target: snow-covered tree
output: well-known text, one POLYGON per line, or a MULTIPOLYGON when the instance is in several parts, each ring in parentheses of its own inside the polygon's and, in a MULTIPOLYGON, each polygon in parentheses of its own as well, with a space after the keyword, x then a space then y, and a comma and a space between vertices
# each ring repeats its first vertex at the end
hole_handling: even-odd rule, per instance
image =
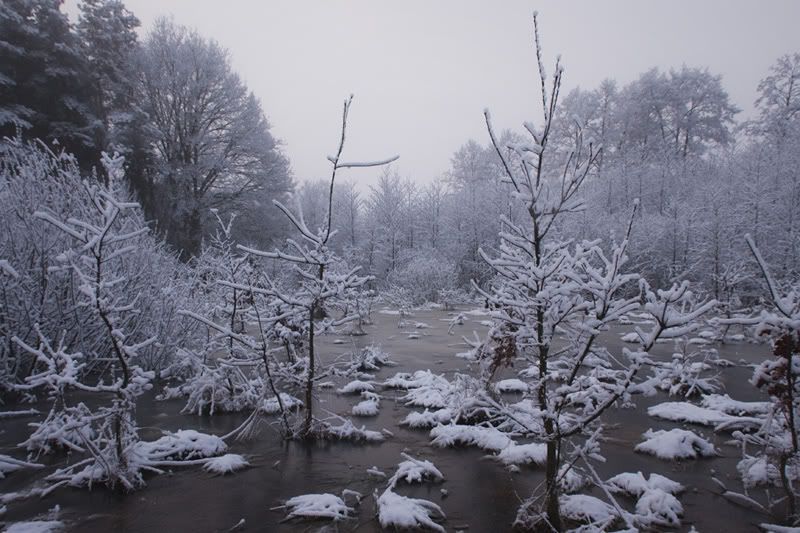
POLYGON ((170 242, 190 256, 198 253, 207 224, 206 216, 210 208, 226 209, 245 193, 267 191, 270 198, 281 198, 290 188, 287 160, 279 150, 259 101, 246 87, 238 75, 233 72, 228 54, 218 43, 165 19, 159 19, 143 42, 138 64, 138 94, 156 132, 152 147, 157 156, 154 186, 158 187, 160 203, 156 208, 157 217, 170 242))
POLYGON ((55 350, 40 333, 39 347, 33 347, 14 337, 15 342, 22 348, 35 356, 37 365, 44 365, 45 371, 28 377, 29 384, 41 383, 55 389, 61 402, 65 385, 101 395, 112 394, 111 405, 99 408, 96 413, 86 412, 84 417, 50 418, 44 423, 59 424, 66 421, 67 425, 50 429, 49 433, 75 432, 83 438, 83 444, 93 459, 69 467, 68 471, 77 471, 82 465, 86 483, 99 482, 113 486, 120 485, 125 489, 133 489, 142 483, 136 457, 132 456, 138 439, 135 415, 136 399, 149 388, 155 373, 143 371, 135 362, 139 351, 157 340, 154 336, 135 343, 130 319, 138 313, 136 298, 120 290, 128 280, 118 276, 112 265, 137 252, 136 239, 148 231, 147 227, 127 228, 121 215, 125 210, 136 209, 139 205, 118 200, 122 185, 122 159, 103 156, 103 163, 109 176, 109 187, 87 182, 82 185, 92 207, 83 219, 71 218, 62 221, 50 211, 37 211, 34 216, 56 227, 75 244, 58 258, 61 268, 69 269, 76 274, 80 299, 78 305, 91 309, 91 317, 108 336, 110 348, 106 360, 113 369, 106 382, 90 385, 80 382, 79 367, 64 350, 62 342, 55 350), (96 430, 97 434, 93 439, 85 437, 96 430))
POLYGON ((313 406, 319 361, 316 353, 315 338, 318 329, 324 330, 356 319, 361 315, 355 314, 341 318, 322 318, 319 327, 316 322, 326 315, 326 304, 329 300, 345 297, 348 292, 363 286, 369 278, 358 276, 359 267, 335 269, 341 262, 329 245, 329 241, 336 233, 333 224, 334 189, 339 169, 373 167, 387 165, 398 157, 372 162, 348 162, 342 158, 346 137, 347 120, 353 96, 345 100, 343 108, 341 136, 336 154, 328 157, 332 168, 323 223, 315 231, 308 227, 301 210, 295 213, 278 201, 274 202, 290 221, 298 233, 298 240, 286 239, 287 251, 278 250, 267 252, 239 245, 239 249, 253 256, 278 261, 290 266, 298 277, 298 285, 289 289, 280 286, 275 280, 265 275, 261 287, 250 289, 256 293, 275 299, 285 305, 287 315, 295 317, 304 323, 307 333, 305 367, 303 376, 304 388, 305 416, 297 434, 308 439, 325 430, 316 426, 313 406))
POLYGON ((489 399, 490 412, 546 446, 543 512, 536 509, 536 496, 522 506, 516 522, 523 527, 545 527, 562 531, 561 480, 578 459, 571 458, 570 438, 586 441, 572 445, 580 457, 599 455, 596 444, 597 426, 602 413, 620 401, 628 399, 658 337, 679 336, 688 331, 693 321, 716 304, 712 301, 694 306, 686 283, 658 292, 643 284, 646 311, 652 315, 655 324, 651 332, 638 331, 640 349, 624 351, 625 361, 618 361, 596 343, 598 335, 624 314, 639 307, 639 297, 630 295, 629 285, 639 280, 637 274, 625 273, 632 218, 622 239, 606 253, 597 242, 577 244, 558 238, 557 228, 562 219, 583 209, 579 191, 596 162, 599 150, 590 142, 585 145, 580 131, 575 135, 574 144, 562 165, 550 158, 549 143, 564 70, 557 60, 551 80, 545 74, 536 18, 534 14, 536 48, 542 91, 543 126, 525 123, 530 140, 502 145, 494 132, 488 110, 485 114, 489 134, 505 172, 505 181, 513 190, 515 200, 524 206, 528 220, 516 224, 504 217, 498 257, 480 253, 498 276, 488 290, 477 289, 488 300, 495 323, 485 342, 475 347, 475 356, 481 365, 486 391, 492 391, 492 378, 500 367, 519 359, 530 364, 528 375, 535 378, 530 409, 524 415, 489 399), (555 349, 556 336, 563 337, 566 345, 555 349))

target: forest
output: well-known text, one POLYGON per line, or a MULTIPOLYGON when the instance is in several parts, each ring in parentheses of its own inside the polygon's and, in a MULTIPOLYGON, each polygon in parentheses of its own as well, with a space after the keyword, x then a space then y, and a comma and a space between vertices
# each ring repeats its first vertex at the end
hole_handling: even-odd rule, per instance
POLYGON ((6 0, 0 4, 0 525, 7 531, 258 531, 503 530, 538 531, 800 531, 800 51, 777 57, 758 83, 753 115, 745 120, 726 90, 722 76, 702 66, 654 67, 624 85, 609 77, 595 88, 563 89, 566 72, 544 19, 533 13, 528 65, 538 73, 530 92, 540 116, 512 130, 496 125, 490 109, 474 109, 485 125, 483 138, 464 138, 445 172, 430 181, 402 173, 403 156, 389 147, 365 160, 350 159, 351 114, 358 111, 359 95, 342 95, 339 129, 330 132, 329 174, 299 177, 267 116, 269 109, 235 70, 232 55, 222 44, 166 16, 145 28, 121 0, 81 0, 72 18, 59 0, 6 0))

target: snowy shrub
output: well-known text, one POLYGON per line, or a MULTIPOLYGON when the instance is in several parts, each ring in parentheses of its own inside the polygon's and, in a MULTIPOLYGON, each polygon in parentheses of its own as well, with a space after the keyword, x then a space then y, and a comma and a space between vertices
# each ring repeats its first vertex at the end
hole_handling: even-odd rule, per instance
POLYGON ((754 419, 759 422, 754 433, 735 432, 734 436, 742 445, 742 459, 737 466, 745 488, 744 494, 726 490, 723 495, 734 501, 744 501, 750 506, 778 517, 786 508, 786 520, 793 526, 800 524, 797 505, 798 493, 794 482, 800 478, 800 439, 798 428, 800 424, 800 288, 796 281, 783 291, 774 278, 763 256, 751 236, 747 235, 745 239, 762 274, 771 307, 764 309, 758 316, 718 319, 719 324, 753 326, 757 336, 769 339, 774 357, 764 360, 754 370, 751 383, 769 394, 770 407, 717 399, 709 400, 729 411, 741 410, 763 415, 754 419), (783 493, 783 498, 776 498, 767 491, 763 505, 748 494, 748 489, 760 485, 777 485, 783 493))
MULTIPOLYGON (((23 382, 33 367, 30 354, 10 341, 15 335, 30 346, 39 342, 36 326, 47 339, 62 339, 66 350, 83 353, 86 372, 103 369, 101 361, 113 348, 113 343, 102 323, 92 319, 92 307, 74 304, 82 298, 80 288, 84 283, 70 263, 76 241, 59 226, 34 213, 45 214, 53 220, 96 220, 95 187, 99 186, 100 177, 82 175, 74 158, 61 153, 54 153, 42 144, 7 140, 0 142, 0 254, 1 260, 0 279, 4 287, 0 298, 0 396, 16 392, 11 385, 23 382)), ((135 358, 137 364, 147 370, 159 370, 169 364, 174 354, 195 332, 195 324, 177 315, 179 307, 195 308, 197 304, 192 297, 192 272, 147 231, 144 219, 138 209, 121 209, 114 221, 114 230, 120 235, 129 235, 124 245, 134 247, 137 252, 110 258, 104 267, 109 279, 126 280, 117 284, 115 292, 136 304, 138 312, 127 317, 126 324, 132 345, 154 337, 159 341, 140 347, 135 358)), ((127 204, 130 196, 122 185, 121 160, 106 159, 116 165, 113 192, 116 201, 127 204)))

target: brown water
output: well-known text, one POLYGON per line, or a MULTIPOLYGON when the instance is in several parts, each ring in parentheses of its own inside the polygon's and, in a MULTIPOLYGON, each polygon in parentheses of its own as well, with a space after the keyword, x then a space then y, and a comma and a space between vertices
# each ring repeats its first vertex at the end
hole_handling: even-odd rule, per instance
MULTIPOLYGON (((374 430, 389 429, 394 435, 381 444, 359 445, 344 443, 309 444, 283 441, 275 431, 267 426, 254 441, 232 443, 231 452, 247 455, 252 467, 231 476, 213 476, 196 467, 175 468, 170 474, 148 477, 145 489, 122 497, 105 490, 59 489, 43 500, 35 499, 10 504, 3 521, 29 520, 58 504, 61 508, 60 518, 73 530, 91 532, 130 531, 180 531, 203 532, 227 531, 244 518, 246 531, 377 531, 376 508, 371 494, 386 484, 365 472, 372 465, 391 475, 403 452, 433 461, 445 476, 445 482, 401 487, 402 494, 429 499, 440 505, 448 516, 444 526, 450 531, 467 528, 474 532, 506 531, 513 521, 519 503, 544 480, 541 470, 531 466, 512 474, 477 449, 441 449, 431 447, 427 430, 408 430, 397 425, 411 410, 393 399, 403 392, 385 391, 379 416, 353 420, 374 430), (284 512, 271 510, 287 498, 301 494, 327 492, 338 494, 347 487, 365 495, 355 519, 329 526, 326 522, 283 522, 284 512)), ((741 508, 718 496, 712 475, 737 488, 735 465, 739 458, 739 449, 723 444, 729 437, 695 425, 690 429, 712 440, 723 453, 719 458, 672 463, 632 452, 647 428, 664 429, 682 426, 646 416, 646 407, 670 400, 664 393, 651 398, 636 398, 637 408, 612 411, 603 418, 611 425, 602 451, 609 461, 595 466, 604 478, 625 471, 664 474, 689 488, 680 498, 685 508, 684 531, 693 525, 701 532, 752 531, 766 518, 741 508)), ((379 343, 399 365, 379 370, 376 379, 380 381, 396 372, 426 369, 449 376, 466 370, 466 362, 453 356, 464 349, 460 335, 485 332, 484 316, 469 315, 467 324, 456 328, 456 336, 449 336, 446 311, 418 311, 411 320, 428 323, 432 328, 414 331, 423 335, 418 339, 407 339, 412 329, 398 329, 398 317, 374 313, 376 324, 367 328, 367 337, 320 337, 319 352, 323 361, 334 359, 356 347, 379 343), (334 344, 336 338, 345 340, 345 344, 334 344)), ((238 426, 247 415, 180 415, 183 401, 156 402, 152 395, 142 398, 137 412, 143 438, 157 438, 160 431, 189 428, 222 435, 238 426)), ((747 383, 752 371, 744 366, 721 369, 724 388, 736 400, 757 400, 765 398, 747 383)), ((28 419, 3 420, 0 430, 0 453, 19 455, 14 446, 25 438, 28 419)), ((753 363, 769 355, 766 347, 748 344, 719 345, 720 356, 738 362, 741 358, 753 363)), ((322 392, 319 406, 346 417, 359 397, 342 397, 333 392, 322 392)), ((46 475, 46 471, 16 471, 0 482, 3 492, 19 490, 46 475)), ((621 353, 622 345, 616 331, 605 340, 612 353, 621 353)), ((54 466, 66 463, 66 456, 49 459, 54 466)), ((673 347, 660 345, 658 351, 668 355, 673 347)))

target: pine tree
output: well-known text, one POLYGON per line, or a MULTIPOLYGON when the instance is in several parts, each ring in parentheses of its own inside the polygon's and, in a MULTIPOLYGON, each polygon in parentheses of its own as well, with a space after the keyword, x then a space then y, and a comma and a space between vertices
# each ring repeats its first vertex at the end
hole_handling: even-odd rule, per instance
POLYGON ((27 138, 38 138, 51 142, 57 142, 87 167, 98 161, 104 127, 98 117, 88 64, 84 58, 77 39, 65 14, 60 11, 61 0, 8 0, 0 4, 0 136, 12 136, 20 132, 27 138))

